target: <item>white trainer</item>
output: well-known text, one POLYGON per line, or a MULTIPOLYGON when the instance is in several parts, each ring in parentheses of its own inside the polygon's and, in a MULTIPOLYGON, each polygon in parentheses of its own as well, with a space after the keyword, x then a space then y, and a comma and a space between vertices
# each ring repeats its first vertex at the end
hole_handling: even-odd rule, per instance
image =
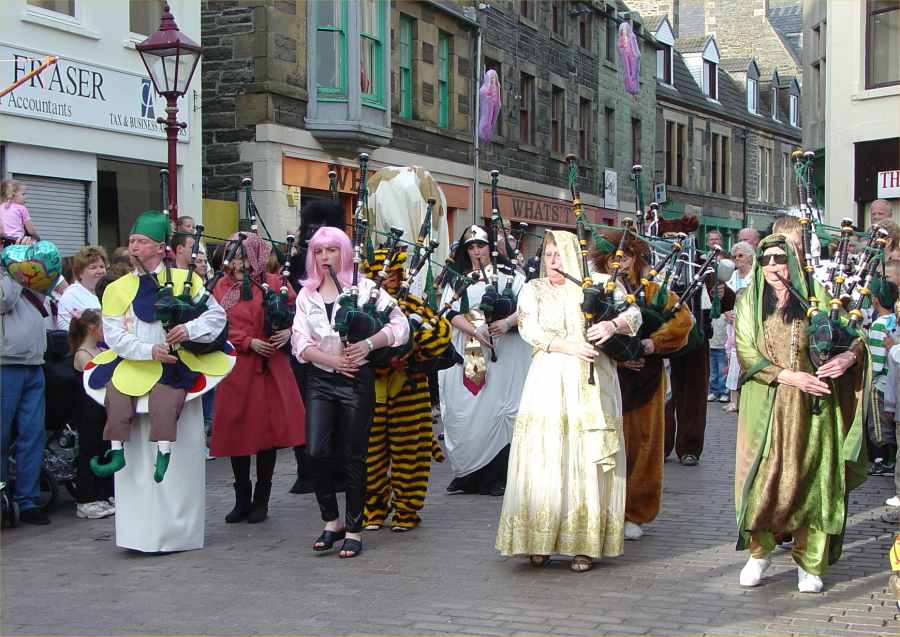
POLYGON ((98 502, 82 503, 76 504, 76 517, 83 519, 99 519, 107 517, 113 514, 115 510, 111 511, 103 502, 97 501, 98 502))
POLYGON ((629 521, 626 521, 624 525, 624 536, 626 540, 638 540, 642 537, 643 531, 640 525, 629 521))
POLYGON ((823 581, 819 576, 806 572, 802 567, 798 567, 798 591, 802 593, 820 593, 823 588, 823 581))
POLYGON ((754 587, 759 585, 763 575, 770 565, 772 560, 769 557, 759 558, 750 557, 740 573, 739 581, 741 586, 748 587, 754 587))
POLYGON ((889 498, 885 501, 885 505, 891 507, 900 507, 900 496, 894 496, 889 498))

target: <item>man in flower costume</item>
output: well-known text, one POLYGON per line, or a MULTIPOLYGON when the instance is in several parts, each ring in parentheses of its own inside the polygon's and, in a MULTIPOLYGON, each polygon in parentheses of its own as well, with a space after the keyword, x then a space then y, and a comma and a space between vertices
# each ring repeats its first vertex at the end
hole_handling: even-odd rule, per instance
POLYGON ((136 270, 116 280, 105 289, 102 300, 104 338, 110 349, 96 356, 86 369, 85 387, 91 397, 105 405, 108 416, 103 438, 112 442, 103 462, 98 456, 91 460, 91 469, 100 477, 116 474, 117 510, 117 541, 121 546, 149 551, 181 550, 203 546, 203 491, 205 487, 202 401, 188 402, 210 389, 233 368, 234 349, 227 343, 217 351, 196 355, 182 346, 189 341, 196 344, 216 342, 226 328, 226 313, 211 296, 207 299, 201 278, 188 270, 173 268, 167 272, 163 262, 169 231, 168 217, 160 211, 146 211, 139 216, 131 230, 128 251, 136 270), (193 319, 175 326, 166 325, 156 316, 160 290, 171 279, 171 295, 204 302, 205 310, 193 319), (183 464, 170 486, 160 485, 169 470, 174 448, 183 464), (154 494, 150 476, 159 487, 154 494), (167 517, 175 526, 165 527, 167 517))
MULTIPOLYGON (((418 512, 424 505, 435 442, 432 427, 432 412, 428 380, 428 365, 445 353, 450 343, 451 327, 447 319, 440 319, 435 327, 411 328, 410 339, 413 348, 407 356, 394 359, 391 366, 376 368, 376 401, 372 426, 370 430, 367 464, 367 482, 364 524, 367 529, 381 528, 392 508, 391 529, 396 532, 409 531, 420 523, 418 512)), ((416 296, 408 295, 398 303, 406 316, 415 323, 423 324, 435 316, 435 312, 416 296)), ((407 255, 401 251, 390 263, 382 288, 395 296, 399 288, 407 255)), ((388 250, 378 249, 367 268, 370 276, 382 270, 388 250)), ((436 460, 443 461, 443 455, 438 445, 436 460)))

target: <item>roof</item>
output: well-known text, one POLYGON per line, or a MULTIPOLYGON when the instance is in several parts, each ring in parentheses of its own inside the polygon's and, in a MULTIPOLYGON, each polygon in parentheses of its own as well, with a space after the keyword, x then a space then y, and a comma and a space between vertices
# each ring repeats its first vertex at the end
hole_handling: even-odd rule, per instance
POLYGON ((678 38, 675 45, 676 49, 682 53, 701 53, 705 50, 708 39, 708 36, 704 35, 703 36, 684 38, 678 38))
POLYGON ((742 57, 722 58, 720 61, 720 67, 725 70, 731 72, 738 72, 743 73, 747 71, 753 58, 749 56, 740 56, 742 57))
POLYGON ((802 6, 798 3, 793 5, 770 6, 767 15, 769 21, 775 29, 784 34, 797 34, 801 33, 803 28, 802 17, 802 6))
POLYGON ((654 33, 658 30, 663 20, 667 17, 666 14, 649 14, 640 13, 641 21, 648 30, 654 33))
POLYGON ((676 48, 674 55, 673 80, 674 88, 657 81, 657 102, 675 104, 699 110, 743 126, 797 139, 801 138, 801 129, 787 125, 787 115, 782 113, 780 122, 772 119, 769 97, 763 90, 759 91, 759 112, 766 115, 753 115, 747 111, 745 88, 725 71, 718 73, 719 101, 715 102, 708 99, 697 84, 686 65, 680 49, 676 48))

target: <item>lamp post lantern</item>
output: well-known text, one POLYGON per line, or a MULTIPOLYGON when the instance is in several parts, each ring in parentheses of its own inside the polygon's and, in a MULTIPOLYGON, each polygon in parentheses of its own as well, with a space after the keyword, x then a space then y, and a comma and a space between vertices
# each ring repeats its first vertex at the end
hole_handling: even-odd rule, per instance
POLYGON ((177 120, 177 100, 186 93, 203 51, 202 47, 180 31, 179 31, 167 1, 164 5, 159 29, 153 34, 136 46, 157 93, 165 97, 167 118, 157 118, 157 122, 166 126, 168 149, 169 212, 172 219, 177 218, 177 134, 188 125, 177 120))

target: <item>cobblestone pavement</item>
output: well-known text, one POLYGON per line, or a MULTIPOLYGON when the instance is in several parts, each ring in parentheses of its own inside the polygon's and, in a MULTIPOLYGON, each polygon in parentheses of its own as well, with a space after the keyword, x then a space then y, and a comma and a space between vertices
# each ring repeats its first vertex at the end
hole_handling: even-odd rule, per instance
POLYGON ((796 590, 796 571, 787 552, 778 550, 769 576, 758 589, 742 590, 736 581, 747 554, 734 552, 733 471, 735 419, 712 404, 705 452, 698 468, 666 462, 663 511, 639 542, 627 542, 625 556, 604 560, 587 574, 570 573, 568 561, 559 560, 540 570, 521 559, 503 559, 493 548, 500 498, 447 494, 449 467, 436 464, 422 527, 410 533, 366 532, 364 554, 350 561, 312 553, 311 546, 321 527, 313 495, 288 495, 295 463, 289 452, 281 452, 268 522, 261 525, 226 525, 222 519, 233 503, 228 460, 208 462, 207 547, 196 552, 151 556, 120 550, 114 545, 112 520, 77 520, 71 502, 62 504, 47 527, 27 526, 2 532, 2 633, 77 634, 194 633, 200 634, 447 633, 484 634, 760 634, 898 635, 898 616, 887 591, 887 553, 896 525, 882 520, 891 479, 876 476, 852 495, 844 558, 828 573, 824 595, 801 595, 796 590))

